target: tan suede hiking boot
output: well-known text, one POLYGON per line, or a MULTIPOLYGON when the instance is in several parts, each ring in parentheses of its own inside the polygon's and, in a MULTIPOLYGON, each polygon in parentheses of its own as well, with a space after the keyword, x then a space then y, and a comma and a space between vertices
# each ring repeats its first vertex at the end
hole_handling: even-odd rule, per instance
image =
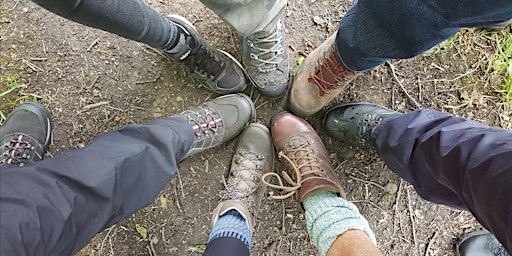
POLYGON ((278 189, 283 190, 286 194, 278 196, 274 196, 275 199, 283 199, 296 194, 296 198, 298 202, 302 202, 308 196, 317 191, 324 190, 334 192, 345 198, 345 193, 335 172, 325 146, 316 132, 306 121, 299 117, 287 112, 282 112, 275 115, 271 121, 271 132, 275 147, 279 153, 279 157, 288 169, 282 172, 282 176, 290 186, 286 186, 279 175, 273 172, 263 175, 263 181, 267 186, 278 189), (277 183, 271 183, 273 176, 277 181, 277 183))
POLYGON ((310 53, 302 64, 293 82, 290 97, 290 107, 292 112, 300 116, 305 117, 312 115, 320 110, 330 102, 335 97, 340 94, 343 90, 357 75, 356 73, 345 69, 342 66, 336 49, 334 44, 336 36, 336 32, 312 52, 310 53))
POLYGON ((241 133, 233 158, 228 179, 225 185, 225 189, 219 193, 222 201, 213 212, 212 227, 221 215, 233 209, 239 212, 247 221, 252 236, 254 223, 266 186, 261 182, 262 174, 272 171, 273 165, 273 147, 272 142, 268 128, 260 124, 252 123, 241 133))

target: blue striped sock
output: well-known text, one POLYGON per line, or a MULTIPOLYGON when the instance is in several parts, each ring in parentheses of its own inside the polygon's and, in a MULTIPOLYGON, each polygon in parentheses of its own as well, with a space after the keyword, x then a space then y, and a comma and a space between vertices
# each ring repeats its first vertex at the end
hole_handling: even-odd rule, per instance
POLYGON ((249 229, 247 222, 241 214, 237 211, 233 209, 220 216, 216 223, 214 225, 210 234, 209 238, 208 243, 218 238, 223 237, 230 237, 235 238, 241 240, 250 250, 251 237, 249 229))

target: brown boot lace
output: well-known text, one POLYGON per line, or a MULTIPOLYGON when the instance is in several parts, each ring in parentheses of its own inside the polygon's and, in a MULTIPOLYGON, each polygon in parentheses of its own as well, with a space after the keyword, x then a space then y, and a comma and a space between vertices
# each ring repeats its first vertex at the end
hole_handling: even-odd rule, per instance
POLYGON ((298 147, 279 152, 278 156, 288 162, 292 169, 291 173, 295 180, 285 171, 280 172, 282 176, 290 186, 284 185, 282 178, 277 173, 273 172, 266 173, 262 178, 262 182, 269 187, 284 191, 287 194, 270 196, 274 199, 285 199, 295 194, 301 187, 301 185, 311 179, 323 179, 328 180, 323 172, 316 155, 307 142, 306 143, 302 142, 298 147), (277 179, 277 185, 270 182, 273 176, 277 179), (304 169, 308 171, 300 171, 304 169))
POLYGON ((320 90, 320 96, 327 94, 330 89, 334 89, 338 86, 340 82, 344 80, 349 76, 354 74, 354 72, 344 69, 341 65, 337 56, 336 48, 332 47, 331 51, 327 57, 319 66, 315 74, 311 76, 310 80, 317 85, 320 90))
POLYGON ((251 152, 243 150, 239 150, 234 157, 234 162, 235 166, 232 168, 228 182, 224 181, 225 189, 220 192, 221 201, 232 200, 240 201, 247 205, 250 212, 253 216, 256 206, 255 198, 253 195, 257 192, 258 186, 263 168, 263 164, 264 156, 251 152))

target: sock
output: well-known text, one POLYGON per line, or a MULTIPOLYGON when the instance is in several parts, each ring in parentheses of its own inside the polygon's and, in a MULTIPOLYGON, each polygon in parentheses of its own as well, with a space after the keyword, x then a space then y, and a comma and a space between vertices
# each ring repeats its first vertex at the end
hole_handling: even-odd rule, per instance
POLYGON ((251 237, 247 221, 244 218, 238 211, 234 210, 229 210, 229 211, 219 217, 219 218, 213 227, 209 237, 208 243, 218 238, 223 237, 230 237, 238 239, 242 241, 247 247, 250 250, 251 237))
POLYGON ((166 20, 169 24, 170 36, 168 43, 161 49, 163 50, 170 53, 176 53, 181 51, 187 46, 186 39, 186 35, 188 35, 188 32, 186 32, 185 28, 184 28, 176 23, 166 19, 166 20))
POLYGON ((307 230, 312 238, 312 242, 317 248, 322 256, 325 256, 330 247, 337 237, 346 231, 353 229, 361 230, 367 234, 374 244, 376 244, 376 240, 372 230, 371 230, 367 221, 359 212, 356 206, 352 203, 342 198, 331 192, 325 191, 318 191, 305 199, 302 203, 305 211, 307 230))

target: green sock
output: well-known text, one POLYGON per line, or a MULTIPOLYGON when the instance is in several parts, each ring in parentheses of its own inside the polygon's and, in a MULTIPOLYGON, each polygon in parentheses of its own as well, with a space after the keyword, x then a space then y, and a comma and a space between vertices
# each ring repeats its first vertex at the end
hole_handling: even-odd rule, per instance
POLYGON ((332 244, 340 234, 352 229, 361 230, 367 234, 374 244, 376 244, 376 240, 372 230, 371 230, 367 221, 360 213, 356 206, 352 203, 338 196, 334 193, 326 191, 318 191, 305 199, 302 203, 305 211, 307 230, 312 238, 312 242, 317 248, 322 256, 326 254, 332 244))

